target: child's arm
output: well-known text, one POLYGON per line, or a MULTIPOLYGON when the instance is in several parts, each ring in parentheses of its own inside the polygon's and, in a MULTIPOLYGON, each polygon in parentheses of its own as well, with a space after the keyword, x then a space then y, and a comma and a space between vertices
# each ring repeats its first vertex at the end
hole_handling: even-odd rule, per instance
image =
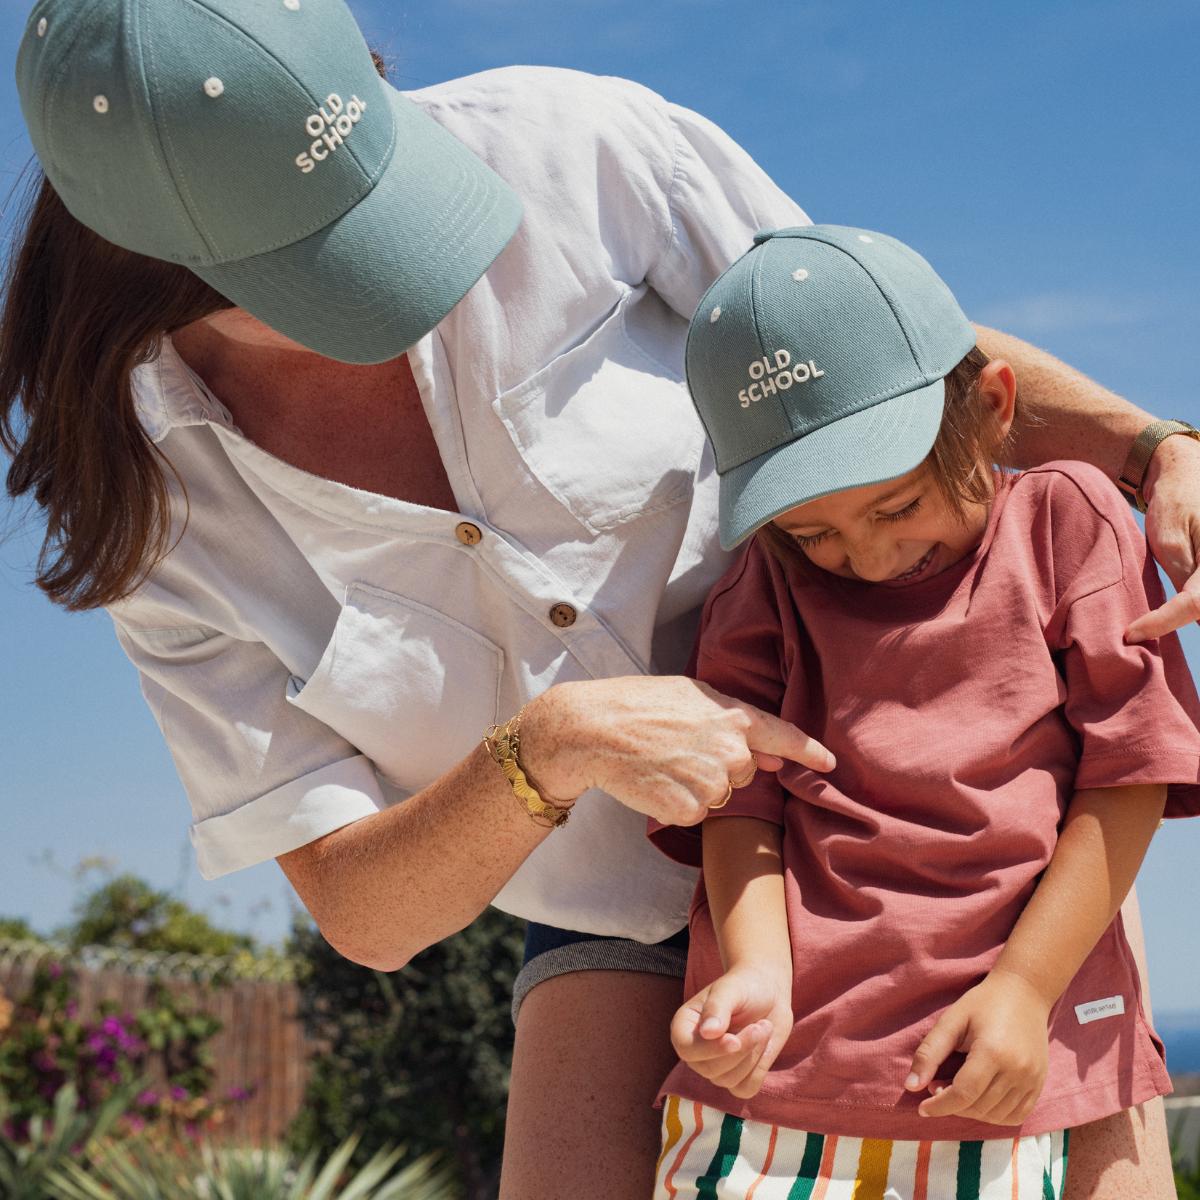
POLYGON ((706 820, 702 829, 705 886, 725 972, 680 1008, 672 1023, 672 1040, 679 1058, 699 1074, 743 1099, 754 1095, 792 1030, 792 958, 785 903, 781 856, 781 827, 753 817, 730 816, 706 820))
POLYGON ((923 1116, 957 1116, 1001 1124, 1020 1124, 1035 1106, 1045 1080, 1048 1044, 1047 1023, 1050 1011, 1118 911, 1133 882, 1164 809, 1167 789, 1162 785, 1133 785, 1077 791, 1071 800, 1053 857, 990 974, 943 1013, 916 1052, 906 1086, 914 1092, 927 1087, 937 1068, 954 1049, 969 1055, 949 1086, 923 1101, 919 1110, 923 1116))

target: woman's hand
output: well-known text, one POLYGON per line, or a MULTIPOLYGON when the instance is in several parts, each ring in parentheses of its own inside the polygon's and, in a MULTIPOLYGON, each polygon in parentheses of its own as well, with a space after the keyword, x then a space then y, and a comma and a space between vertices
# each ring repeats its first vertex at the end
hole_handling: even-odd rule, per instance
POLYGON ((790 960, 772 965, 736 964, 677 1010, 671 1026, 672 1043, 681 1061, 701 1076, 744 1100, 755 1095, 793 1029, 790 960))
POLYGON ((919 1105, 919 1114, 928 1117, 954 1116, 1002 1125, 1019 1125, 1033 1109, 1044 1087, 1048 1064, 1048 1019, 1050 1007, 1039 991, 1019 975, 1005 970, 995 970, 942 1013, 916 1052, 905 1086, 911 1092, 927 1088, 938 1068, 954 1050, 966 1052, 967 1058, 948 1087, 940 1087, 919 1105))
POLYGON ((632 808, 665 824, 694 825, 727 796, 730 781, 748 781, 756 766, 775 772, 786 758, 822 772, 834 768, 834 757, 826 748, 782 719, 719 693, 702 683, 680 676, 633 676, 555 685, 528 705, 522 721, 522 755, 528 776, 552 798, 567 799, 595 786, 632 808))
POLYGON ((1156 610, 1134 621, 1125 633, 1127 642, 1136 642, 1160 637, 1191 622, 1200 620, 1200 442, 1189 437, 1174 435, 1165 439, 1156 450, 1147 468, 1144 492, 1147 498, 1146 535, 1153 554, 1177 590, 1177 594, 1156 610))

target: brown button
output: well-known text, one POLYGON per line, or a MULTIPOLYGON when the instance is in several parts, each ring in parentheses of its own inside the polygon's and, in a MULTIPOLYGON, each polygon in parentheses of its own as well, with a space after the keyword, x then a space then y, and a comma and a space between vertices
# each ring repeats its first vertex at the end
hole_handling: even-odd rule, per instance
POLYGON ((466 545, 474 545, 479 543, 482 539, 482 533, 478 526, 469 522, 461 522, 456 527, 456 535, 459 541, 466 545))
POLYGON ((572 605, 565 603, 556 603, 549 611, 550 618, 556 626, 565 628, 574 624, 577 617, 576 609, 572 605))

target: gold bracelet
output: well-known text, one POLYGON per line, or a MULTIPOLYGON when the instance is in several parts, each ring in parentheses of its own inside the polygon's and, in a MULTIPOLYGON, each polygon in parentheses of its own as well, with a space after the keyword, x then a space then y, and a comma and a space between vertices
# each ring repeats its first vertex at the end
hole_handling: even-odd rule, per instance
POLYGON ((503 725, 493 725, 484 733, 483 742, 494 761, 499 765, 517 798, 522 801, 531 820, 544 828, 558 828, 566 823, 575 801, 556 801, 551 797, 543 797, 526 774, 519 760, 520 744, 519 728, 524 708, 503 725))
POLYGON ((1127 459, 1116 482, 1118 487, 1124 492, 1132 505, 1140 512, 1145 512, 1147 504, 1143 490, 1145 475, 1151 459, 1161 442, 1175 434, 1181 434, 1200 440, 1200 431, 1188 423, 1180 420, 1156 420, 1143 428, 1132 443, 1127 459))

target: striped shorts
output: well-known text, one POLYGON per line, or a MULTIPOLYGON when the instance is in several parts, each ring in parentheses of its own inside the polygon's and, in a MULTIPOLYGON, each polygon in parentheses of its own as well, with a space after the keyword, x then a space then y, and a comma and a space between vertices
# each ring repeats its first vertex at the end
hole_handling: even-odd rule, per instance
POLYGON ((1016 1138, 961 1142, 884 1140, 815 1134, 738 1118, 700 1104, 671 1095, 664 1106, 662 1149, 657 1166, 654 1200, 1061 1200, 1067 1168, 1068 1131, 1016 1138))

